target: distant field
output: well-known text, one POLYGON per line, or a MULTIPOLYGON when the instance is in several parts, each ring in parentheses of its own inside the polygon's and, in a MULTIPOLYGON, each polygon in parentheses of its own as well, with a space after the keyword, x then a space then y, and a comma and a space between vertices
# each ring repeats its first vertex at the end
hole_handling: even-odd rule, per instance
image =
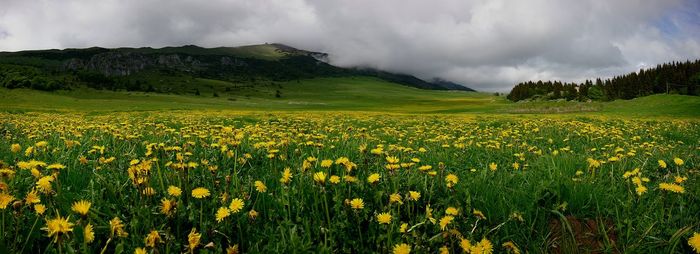
POLYGON ((201 95, 182 95, 136 92, 116 92, 87 89, 69 91, 45 92, 23 89, 0 89, 0 111, 131 111, 170 110, 232 110, 255 111, 261 110, 290 111, 356 111, 410 113, 464 113, 527 114, 609 115, 614 116, 639 117, 693 118, 700 117, 700 97, 677 95, 655 95, 628 100, 620 100, 612 102, 537 102, 513 103, 500 96, 495 96, 490 93, 424 90, 399 85, 377 79, 364 77, 347 77, 343 78, 323 78, 277 83, 273 85, 261 85, 257 87, 238 87, 234 84, 221 81, 200 79, 201 95), (214 97, 214 91, 223 91, 228 87, 232 87, 228 93, 221 93, 214 97), (281 98, 274 96, 279 89, 281 98))

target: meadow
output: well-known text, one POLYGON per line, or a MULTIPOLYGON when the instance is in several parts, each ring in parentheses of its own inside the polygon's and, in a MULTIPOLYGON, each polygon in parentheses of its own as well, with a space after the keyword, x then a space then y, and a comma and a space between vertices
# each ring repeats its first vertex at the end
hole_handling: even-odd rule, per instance
POLYGON ((505 253, 691 253, 700 249, 699 193, 700 98, 677 95, 657 95, 615 102, 508 102, 504 97, 486 93, 420 90, 370 78, 346 77, 312 79, 237 90, 218 98, 207 94, 206 86, 218 92, 233 84, 201 79, 201 96, 80 89, 50 92, 22 89, 0 89, 0 252, 21 253, 505 253), (283 86, 281 99, 273 95, 283 86))

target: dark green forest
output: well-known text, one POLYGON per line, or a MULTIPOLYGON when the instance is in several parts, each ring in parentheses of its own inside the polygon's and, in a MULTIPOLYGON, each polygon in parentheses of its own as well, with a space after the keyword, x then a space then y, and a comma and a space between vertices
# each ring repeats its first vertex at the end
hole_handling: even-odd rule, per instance
POLYGON ((699 95, 700 79, 700 60, 692 61, 665 63, 649 69, 642 69, 638 71, 604 80, 600 78, 593 80, 587 80, 581 84, 556 81, 530 81, 519 83, 512 89, 507 98, 512 101, 518 101, 528 99, 556 100, 561 99, 585 101, 589 100, 604 101, 610 101, 618 99, 628 99, 660 93, 667 93, 689 95, 699 95))

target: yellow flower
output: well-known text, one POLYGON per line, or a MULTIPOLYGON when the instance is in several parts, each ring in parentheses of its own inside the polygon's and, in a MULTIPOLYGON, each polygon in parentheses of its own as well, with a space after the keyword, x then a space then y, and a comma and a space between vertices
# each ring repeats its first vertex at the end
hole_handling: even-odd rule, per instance
POLYGON ((462 249, 464 253, 469 253, 472 247, 472 246, 471 242, 467 239, 461 238, 460 241, 459 245, 461 249, 462 249))
POLYGON ((667 166, 666 162, 662 160, 658 160, 658 163, 659 167, 664 168, 664 169, 668 167, 667 166))
POLYGON ((681 159, 677 157, 675 158, 674 159, 674 163, 678 166, 682 166, 684 163, 685 162, 681 159))
POLYGON ((403 243, 399 244, 396 244, 393 249, 393 254, 409 254, 411 250, 411 246, 407 244, 403 243))
POLYGON ((448 174, 445 178, 446 184, 448 188, 451 188, 458 183, 459 179, 456 175, 452 174, 448 174))
POLYGON ((147 253, 146 249, 142 248, 143 247, 139 247, 135 249, 134 254, 147 254, 147 253))
POLYGON ((350 203, 351 208, 356 209, 363 209, 364 207, 364 203, 362 199, 359 198, 355 198, 351 200, 350 203))
POLYGON ((458 215, 459 211, 457 208, 453 207, 448 207, 445 212, 446 214, 456 216, 458 215))
POLYGON ((470 253, 473 254, 489 254, 493 253, 493 246, 489 240, 484 238, 479 242, 475 245, 473 245, 470 249, 470 253))
POLYGON ((520 169, 520 164, 518 162, 514 162, 512 165, 513 169, 516 170, 520 169))
POLYGON ((694 232, 692 238, 691 236, 688 240, 688 245, 691 246, 696 253, 700 253, 700 233, 694 232))
POLYGON ((57 217, 53 219, 46 219, 46 227, 42 228, 44 230, 48 232, 48 237, 54 237, 54 242, 57 242, 61 236, 73 231, 74 224, 70 222, 68 218, 64 218, 57 214, 57 217))
POLYGON ((160 209, 161 207, 161 213, 169 217, 169 216, 173 215, 173 208, 175 208, 177 202, 164 198, 161 200, 161 204, 160 209))
POLYGON ((234 213, 238 213, 244 206, 244 202, 242 199, 238 198, 233 198, 229 206, 230 212, 234 213))
POLYGON ((288 184, 291 180, 292 176, 291 171, 289 167, 286 167, 283 172, 281 179, 280 177, 280 182, 283 184, 288 184))
POLYGON ((496 163, 492 162, 489 164, 489 168, 492 172, 493 171, 497 170, 498 165, 496 163))
POLYGON ((660 183, 659 186, 659 188, 663 190, 672 192, 677 193, 684 193, 685 191, 684 187, 681 186, 676 184, 670 183, 660 183))
POLYGON ((442 254, 449 254, 449 248, 446 246, 442 246, 441 248, 440 246, 439 253, 442 254))
POLYGON ((392 216, 388 213, 381 213, 377 215, 376 218, 379 224, 388 224, 391 222, 392 216))
POLYGON ((638 185, 635 189, 635 190, 637 194, 637 195, 641 196, 642 194, 646 193, 648 189, 644 186, 642 185, 638 185))
POLYGON ((414 191, 409 191, 409 198, 414 201, 417 201, 421 196, 420 192, 414 191))
POLYGON ((93 242, 95 237, 94 234, 93 226, 89 223, 84 227, 83 234, 85 243, 89 243, 93 242))
POLYGON ((199 199, 205 198, 209 196, 210 196, 210 192, 208 189, 201 187, 199 187, 192 190, 192 197, 199 199))
POLYGON ((224 207, 220 207, 217 211, 215 215, 216 217, 216 221, 220 223, 222 221, 231 214, 231 212, 228 208, 224 207))
POLYGON ((480 219, 486 220, 486 219, 485 215, 479 210, 475 209, 473 211, 473 215, 480 219))
POLYGON ((193 250, 199 245, 201 237, 201 234, 197 233, 195 228, 194 227, 188 235, 188 247, 191 253, 195 251, 193 250))
POLYGON ((388 156, 387 155, 386 160, 389 164, 395 164, 399 163, 400 160, 397 157, 393 156, 388 156))
POLYGON ((267 191, 267 188, 265 184, 261 181, 255 181, 254 183, 255 187, 258 192, 263 193, 267 191))
POLYGON ((51 193, 52 191, 52 186, 51 184, 54 180, 53 176, 43 176, 45 177, 41 177, 36 183, 37 189, 43 192, 44 193, 51 193))
POLYGON ((237 244, 235 244, 235 245, 227 247, 226 250, 226 254, 238 254, 239 252, 239 248, 237 244))
POLYGON ((252 209, 253 210, 250 210, 248 214, 249 218, 254 220, 255 219, 256 219, 259 214, 256 210, 252 209))
POLYGON ((154 248, 156 244, 157 244, 162 241, 160 235, 157 230, 151 230, 144 240, 146 246, 149 247, 154 248))
POLYGON ((91 206, 91 203, 85 200, 81 200, 74 203, 73 204, 71 208, 72 210, 73 211, 79 214, 84 216, 88 213, 91 206))
POLYGON ((115 217, 109 222, 110 226, 110 234, 113 236, 124 237, 128 236, 128 233, 124 230, 124 226, 125 226, 122 222, 118 217, 115 217))
POLYGON ((519 249, 512 241, 509 241, 504 243, 503 242, 502 247, 503 247, 508 250, 512 253, 515 254, 519 254, 521 253, 519 249))
POLYGON ((449 224, 454 220, 454 217, 449 215, 442 217, 439 222, 441 230, 443 230, 444 231, 449 224))
POLYGON ((42 204, 36 204, 35 206, 34 204, 34 209, 37 214, 39 215, 43 215, 46 210, 46 207, 42 204))
POLYGON ((0 209, 4 210, 5 209, 6 209, 9 204, 15 199, 14 196, 4 193, 0 193, 0 209))
POLYGON ((392 193, 394 194, 391 194, 389 199, 390 203, 396 203, 403 204, 402 198, 400 194, 396 193, 392 193))
POLYGON ((377 183, 381 178, 381 177, 378 173, 374 173, 372 174, 367 178, 367 182, 371 184, 377 183))
POLYGON ((320 184, 324 184, 326 179, 326 173, 321 171, 313 174, 313 180, 318 183, 320 184))
POLYGON ((408 229, 408 225, 409 227, 408 223, 402 223, 400 227, 400 232, 402 233, 406 233, 408 229))
POLYGON ((21 151, 22 148, 21 147, 19 144, 12 144, 11 146, 11 150, 13 153, 17 153, 21 151))
POLYGON ((336 175, 332 175, 329 180, 331 182, 329 183, 336 184, 340 183, 340 177, 336 175))
POLYGON ((321 167, 326 168, 328 168, 332 166, 333 162, 332 160, 322 160, 321 165, 321 167))
POLYGON ((167 190, 168 194, 174 197, 178 197, 180 196, 182 191, 181 190, 179 187, 174 186, 170 185, 167 190))

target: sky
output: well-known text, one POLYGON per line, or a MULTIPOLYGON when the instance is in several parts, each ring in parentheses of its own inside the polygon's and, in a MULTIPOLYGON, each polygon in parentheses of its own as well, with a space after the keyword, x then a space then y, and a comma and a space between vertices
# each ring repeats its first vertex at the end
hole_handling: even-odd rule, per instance
POLYGON ((587 78, 608 77, 655 66, 661 62, 700 59, 700 0, 434 0, 195 0, 0 0, 0 51, 59 48, 106 47, 156 47, 188 45, 193 44, 205 47, 234 46, 277 42, 303 49, 329 53, 331 64, 348 67, 369 67, 415 75, 425 79, 440 78, 463 84, 481 91, 507 91, 518 82, 530 80, 557 80, 579 82, 587 78))

